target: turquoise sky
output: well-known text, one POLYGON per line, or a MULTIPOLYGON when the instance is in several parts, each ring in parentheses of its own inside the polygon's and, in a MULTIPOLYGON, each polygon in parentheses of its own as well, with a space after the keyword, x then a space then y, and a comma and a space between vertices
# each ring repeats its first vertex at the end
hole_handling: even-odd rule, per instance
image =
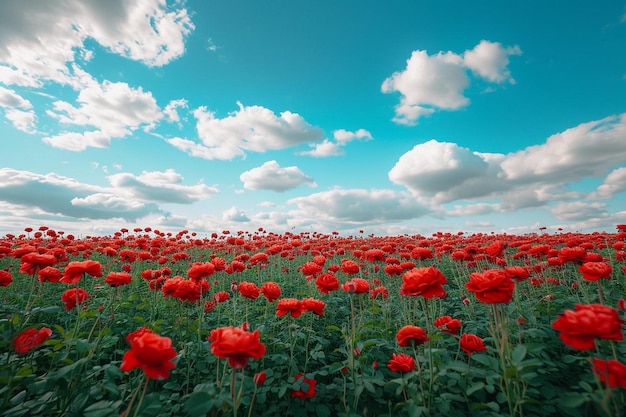
POLYGON ((626 218, 626 2, 442 1, 133 1, 26 0, 0 3, 0 235, 42 225, 75 233, 93 234, 146 226, 166 231, 268 230, 390 234, 428 234, 440 231, 528 233, 540 230, 611 231, 626 218))

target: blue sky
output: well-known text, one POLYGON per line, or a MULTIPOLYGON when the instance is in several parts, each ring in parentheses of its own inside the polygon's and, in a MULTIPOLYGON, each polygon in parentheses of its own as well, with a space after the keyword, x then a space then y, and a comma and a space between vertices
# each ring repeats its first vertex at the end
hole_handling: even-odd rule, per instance
POLYGON ((610 231, 626 220, 626 1, 522 2, 370 1, 131 1, 27 0, 0 4, 0 234, 42 225, 79 234, 104 234, 124 228, 150 227, 165 231, 267 230, 391 234, 428 234, 441 231, 530 233, 542 227, 572 231, 610 231))

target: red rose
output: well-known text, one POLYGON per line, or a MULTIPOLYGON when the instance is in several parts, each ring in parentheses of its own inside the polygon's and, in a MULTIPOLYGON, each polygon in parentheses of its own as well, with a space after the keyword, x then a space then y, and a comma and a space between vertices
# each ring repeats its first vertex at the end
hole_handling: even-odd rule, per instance
POLYGON ((104 282, 108 284, 113 287, 130 284, 132 278, 131 274, 124 272, 110 272, 105 279, 104 282))
POLYGON ((604 360, 596 358, 593 358, 593 370, 600 380, 610 387, 615 388, 619 387, 626 388, 626 365, 616 360, 604 360))
POLYGON ((354 278, 341 285, 344 292, 360 294, 369 293, 370 287, 368 281, 362 278, 354 278))
POLYGON ((424 329, 420 327, 411 325, 406 325, 397 332, 396 336, 399 346, 404 347, 412 346, 411 345, 413 342, 415 346, 421 345, 429 340, 429 339, 424 329))
POLYGON ((513 296, 515 284, 504 270, 487 270, 482 273, 475 272, 470 274, 470 281, 464 285, 470 292, 475 293, 477 300, 485 303, 509 303, 513 296))
POLYGON ((359 273, 360 269, 359 265, 355 262, 351 260, 343 260, 341 266, 341 268, 342 272, 348 275, 353 275, 359 273))
POLYGON ((263 284, 260 291, 269 302, 273 302, 281 296, 281 289, 278 284, 274 282, 268 281, 263 284))
POLYGON ((329 272, 318 275, 315 281, 316 286, 320 292, 325 294, 329 294, 329 292, 338 290, 340 285, 338 280, 334 274, 329 272))
POLYGON ((278 301, 277 306, 276 316, 280 317, 289 314, 294 318, 300 317, 303 312, 303 308, 302 301, 292 298, 284 298, 278 301))
POLYGON ((88 299, 89 299, 89 295, 85 289, 79 288, 76 288, 67 290, 62 294, 61 299, 64 302, 66 310, 69 311, 76 307, 76 306, 81 304, 88 299))
POLYGON ((238 286, 238 291, 243 297, 248 298, 254 300, 258 298, 260 294, 260 290, 256 284, 249 282, 243 281, 238 286))
POLYGON ((163 337, 147 329, 139 329, 138 333, 134 332, 129 335, 128 340, 132 348, 124 354, 120 368, 124 372, 128 372, 135 368, 141 368, 149 379, 165 379, 169 377, 170 370, 177 366, 170 361, 178 355, 172 345, 171 339, 167 337, 163 337))
POLYGON ((29 275, 33 275, 37 270, 50 266, 54 265, 57 261, 56 257, 50 254, 29 253, 21 256, 21 263, 20 267, 19 272, 24 273, 29 275))
POLYGON ((262 372, 255 373, 253 379, 253 381, 256 386, 260 386, 264 384, 267 378, 267 376, 266 371, 260 371, 262 372))
POLYGON ((595 338, 620 341, 624 339, 622 331, 622 325, 625 321, 620 319, 618 311, 612 308, 598 304, 586 304, 588 305, 576 304, 575 311, 567 310, 559 315, 559 316, 552 324, 553 329, 562 332, 558 335, 566 345, 579 350, 589 350, 596 348, 595 338))
POLYGON ((308 399, 314 397, 316 393, 315 387, 317 382, 316 380, 305 377, 303 373, 298 373, 295 377, 296 381, 300 381, 302 379, 299 390, 293 390, 291 393, 291 397, 294 398, 308 399))
POLYGON ((460 345, 461 349, 469 355, 477 352, 481 352, 487 350, 487 348, 484 344, 483 339, 473 334, 463 334, 460 339, 460 345))
POLYGON ((258 329, 251 333, 237 327, 228 326, 212 330, 208 339, 210 343, 211 352, 216 356, 222 359, 228 359, 229 363, 232 368, 244 368, 251 357, 257 359, 261 358, 265 353, 266 349, 265 345, 260 342, 260 334, 258 329))
POLYGON ((13 340, 13 347, 16 353, 21 354, 27 353, 40 345, 52 335, 51 329, 44 327, 40 329, 33 328, 29 329, 26 329, 17 334, 13 340))
POLYGON ((3 270, 0 270, 0 286, 4 286, 5 287, 7 286, 13 281, 12 274, 7 271, 3 270))
POLYGON ((54 283, 59 282, 62 277, 62 274, 60 270, 56 268, 51 266, 44 267, 38 271, 39 282, 50 282, 54 283))
POLYGON ((94 277, 101 277, 103 276, 101 263, 91 260, 84 261, 70 262, 65 269, 63 277, 61 280, 61 282, 72 284, 78 283, 84 274, 90 275, 94 277))
POLYGON ((405 273, 402 278, 403 282, 401 289, 401 295, 410 296, 422 296, 427 299, 446 296, 446 292, 442 285, 447 283, 447 279, 437 268, 430 266, 432 267, 415 268, 405 273))
POLYGON ((198 280, 209 277, 217 270, 214 264, 210 262, 204 263, 195 263, 188 269, 187 273, 188 277, 192 280, 198 280))
POLYGON ((597 281, 601 278, 605 278, 610 279, 612 272, 612 267, 608 264, 604 262, 586 262, 579 267, 578 271, 582 273, 584 279, 590 281, 597 281))
POLYGON ((454 335, 458 334, 461 328, 461 323, 458 319, 454 319, 450 316, 441 316, 434 321, 434 325, 442 331, 442 332, 454 335))
POLYGON ((413 357, 403 353, 397 354, 393 353, 391 358, 388 363, 387 366, 391 371, 395 372, 404 373, 413 371, 415 368, 415 361, 413 357))
POLYGON ((317 299, 311 298, 306 298, 302 300, 303 311, 306 312, 311 311, 316 315, 321 317, 324 316, 324 309, 326 306, 325 302, 317 299))

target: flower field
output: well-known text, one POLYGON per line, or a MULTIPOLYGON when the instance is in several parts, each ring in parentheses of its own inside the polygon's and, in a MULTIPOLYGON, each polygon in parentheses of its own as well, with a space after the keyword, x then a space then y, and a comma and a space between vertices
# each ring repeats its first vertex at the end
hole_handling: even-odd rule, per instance
POLYGON ((314 233, 224 232, 203 236, 185 230, 175 234, 149 229, 121 230, 112 235, 76 237, 44 226, 0 238, 0 413, 4 416, 470 416, 626 416, 626 351, 624 318, 626 309, 626 225, 618 225, 615 233, 458 234, 438 233, 428 236, 348 236, 314 233))

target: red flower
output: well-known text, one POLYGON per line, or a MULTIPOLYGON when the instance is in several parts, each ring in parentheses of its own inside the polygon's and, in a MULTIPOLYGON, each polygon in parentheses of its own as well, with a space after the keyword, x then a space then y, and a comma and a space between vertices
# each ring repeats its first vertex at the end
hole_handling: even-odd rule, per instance
POLYGON ((353 278, 352 280, 348 281, 341 286, 344 292, 360 294, 369 292, 370 288, 368 281, 362 278, 353 278))
POLYGON ((515 284, 504 270, 487 270, 482 273, 475 272, 470 274, 470 281, 464 285, 470 292, 474 293, 479 301, 487 303, 509 303, 513 296, 515 284))
POLYGON ((343 260, 341 266, 341 268, 342 272, 349 275, 353 275, 359 273, 360 269, 359 265, 355 262, 351 260, 343 260))
POLYGON ((204 263, 195 263, 188 269, 187 273, 188 277, 192 280, 198 280, 209 277, 214 273, 216 269, 214 264, 210 262, 204 263))
POLYGON ((626 365, 616 360, 604 360, 597 358, 593 358, 593 371, 600 379, 603 382, 608 386, 614 388, 620 387, 622 388, 626 388, 626 365))
POLYGON ((292 298, 284 298, 279 300, 277 304, 277 309, 276 316, 284 316, 290 314, 294 318, 300 317, 303 312, 303 308, 302 301, 292 298))
POLYGON ((622 331, 622 325, 625 321, 620 319, 618 311, 612 308, 598 304, 586 304, 588 305, 576 304, 575 311, 567 310, 558 317, 552 324, 553 329, 562 332, 558 335, 566 345, 579 350, 589 350, 596 348, 595 338, 620 341, 624 339, 622 331))
POLYGON ((84 274, 90 275, 94 277, 101 277, 103 276, 101 263, 91 260, 87 260, 83 261, 70 262, 65 269, 61 282, 72 284, 78 283, 84 274))
POLYGON ((251 333, 246 331, 239 327, 230 326, 215 329, 211 331, 208 341, 211 342, 210 347, 212 353, 216 356, 222 359, 228 359, 230 366, 235 369, 244 368, 247 364, 250 358, 260 359, 265 353, 266 349, 265 345, 260 342, 260 333, 258 329, 251 333))
POLYGON ((230 297, 230 294, 226 291, 219 291, 213 295, 213 298, 216 303, 219 303, 227 301, 230 297))
POLYGON ((41 329, 32 328, 23 330, 14 337, 12 344, 16 353, 21 354, 27 353, 40 345, 52 335, 52 330, 43 326, 41 329))
POLYGON ((473 334, 463 334, 460 339, 460 345, 461 349, 469 355, 472 355, 473 353, 480 352, 487 350, 487 348, 484 344, 483 339, 473 334))
POLYGON ((604 262, 585 262, 579 267, 578 271, 582 273, 584 279, 590 281, 597 281, 601 278, 605 278, 610 279, 612 272, 612 267, 608 264, 604 262))
POLYGON ((424 329, 420 327, 411 325, 406 325, 397 332, 396 336, 399 346, 403 347, 407 347, 412 345, 417 346, 421 345, 428 341, 429 339, 424 329))
POLYGON ((127 339, 132 348, 124 354, 120 368, 124 372, 128 372, 135 368, 141 368, 149 379, 165 379, 169 377, 170 370, 177 366, 171 362, 177 355, 170 338, 158 335, 147 329, 143 328, 135 332, 131 333, 127 339))
POLYGON ((325 302, 317 299, 311 298, 306 298, 302 300, 303 311, 306 312, 310 311, 317 315, 321 317, 324 316, 324 309, 326 306, 325 302))
POLYGON ((530 277, 529 270, 521 266, 512 266, 510 267, 506 267, 504 270, 507 276, 517 282, 520 282, 530 277))
POLYGON ((29 275, 33 275, 37 270, 50 266, 54 265, 57 261, 56 257, 50 254, 29 253, 21 256, 21 264, 19 272, 24 273, 29 275))
POLYGON ((303 373, 298 373, 295 377, 296 381, 302 380, 300 386, 299 390, 293 390, 291 393, 291 397, 294 398, 308 399, 314 397, 316 393, 315 387, 317 382, 316 380, 308 378, 307 379, 303 373))
POLYGON ((38 271, 39 282, 49 282, 56 283, 60 281, 62 277, 62 274, 60 270, 52 266, 48 266, 38 271))
POLYGON ((328 294, 332 291, 338 290, 340 285, 338 280, 334 274, 330 273, 325 273, 318 275, 315 281, 316 286, 321 293, 328 294))
POLYGON ((314 276, 321 272, 322 270, 322 266, 317 263, 313 262, 307 262, 302 265, 301 270, 302 274, 306 276, 306 275, 310 275, 314 276))
POLYGON ((273 302, 281 296, 281 289, 278 284, 274 282, 268 281, 263 284, 260 291, 269 302, 273 302))
POLYGON ((9 285, 13 280, 12 274, 7 271, 3 270, 0 270, 0 286, 4 286, 5 287, 9 285))
POLYGON ((447 283, 447 279, 437 268, 430 266, 432 267, 415 268, 405 273, 402 278, 403 282, 401 289, 401 295, 410 296, 422 296, 427 299, 438 297, 445 297, 446 293, 442 285, 447 283))
POLYGON ((450 334, 455 335, 459 333, 461 328, 461 323, 458 319, 454 319, 450 316, 441 316, 434 321, 434 325, 442 331, 442 332, 450 334))
POLYGON ((370 291, 370 299, 374 300, 377 299, 387 299, 389 295, 389 290, 388 292, 387 288, 380 286, 382 287, 377 287, 371 290, 370 291))
POLYGON ((403 353, 397 354, 393 353, 391 358, 386 366, 393 372, 405 373, 413 371, 415 368, 415 361, 413 357, 403 353))
POLYGON ((105 279, 104 282, 108 284, 112 287, 115 287, 128 284, 131 282, 132 278, 131 274, 124 272, 110 272, 105 279))
POLYGON ((267 376, 266 371, 260 371, 262 372, 255 373, 253 379, 253 381, 256 386, 260 386, 264 384, 267 378, 267 376))
POLYGON ((254 300, 258 298, 260 294, 260 290, 256 284, 254 283, 243 281, 238 286, 238 291, 243 297, 248 298, 254 300))
POLYGON ((69 311, 89 299, 89 295, 85 289, 79 288, 74 288, 65 291, 62 295, 61 298, 65 305, 66 310, 69 311))

